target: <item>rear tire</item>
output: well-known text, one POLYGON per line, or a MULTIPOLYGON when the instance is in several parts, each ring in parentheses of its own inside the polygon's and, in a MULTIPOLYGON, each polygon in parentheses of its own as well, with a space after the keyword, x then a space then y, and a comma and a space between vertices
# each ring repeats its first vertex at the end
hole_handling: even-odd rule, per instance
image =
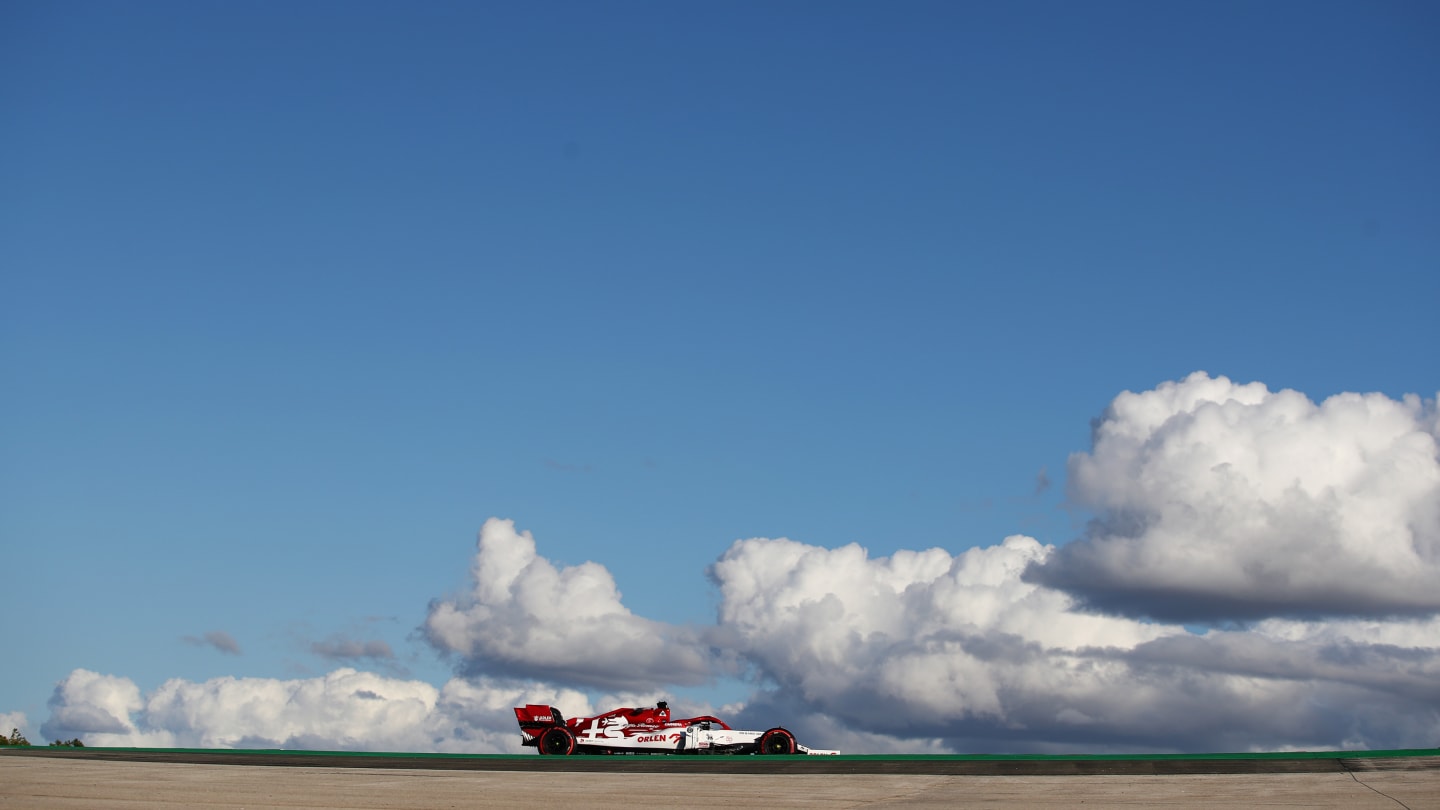
POLYGON ((760 737, 757 748, 757 754, 766 755, 786 755, 795 754, 797 750, 797 744, 794 736, 786 729, 777 727, 767 731, 760 737))
POLYGON ((561 756, 573 754, 575 748, 575 738, 568 728, 561 726, 554 726, 543 732, 538 741, 538 752, 543 755, 561 756))

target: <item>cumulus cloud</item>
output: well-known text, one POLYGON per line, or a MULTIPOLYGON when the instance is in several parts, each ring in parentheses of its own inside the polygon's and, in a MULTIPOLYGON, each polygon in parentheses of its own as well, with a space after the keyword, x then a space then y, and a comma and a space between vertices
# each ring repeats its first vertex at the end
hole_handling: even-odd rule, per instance
POLYGON ((512 520, 489 519, 482 528, 472 569, 473 589, 463 600, 437 600, 431 606, 423 629, 429 641, 441 651, 459 656, 463 674, 492 673, 603 688, 638 689, 666 684, 697 684, 711 680, 722 664, 700 630, 644 619, 625 609, 611 573, 595 562, 560 568, 537 554, 535 541, 529 532, 517 532, 512 520))
POLYGON ((77 737, 93 745, 166 746, 174 739, 165 731, 147 731, 135 723, 132 715, 143 707, 140 690, 133 682, 126 678, 77 669, 57 686, 48 703, 52 714, 41 730, 46 739, 69 739, 77 737))
POLYGON ((761 689, 742 704, 723 707, 715 713, 737 727, 756 730, 768 728, 780 723, 797 735, 799 741, 812 747, 838 750, 844 753, 891 754, 948 754, 954 752, 945 740, 938 737, 921 737, 905 734, 888 734, 869 731, 846 720, 817 710, 798 699, 793 691, 778 689, 761 689))
POLYGON ((489 753, 517 753, 521 750, 512 707, 528 702, 544 702, 578 715, 591 712, 591 705, 582 693, 537 684, 507 683, 488 679, 452 680, 439 688, 422 681, 394 679, 346 668, 311 679, 218 678, 200 683, 174 679, 143 697, 138 687, 126 678, 76 670, 57 686, 51 701, 52 716, 42 729, 47 738, 79 738, 91 746, 238 748, 293 748, 313 750, 418 751, 489 753))
POLYGON ((26 714, 22 712, 0 712, 0 736, 9 737, 12 733, 17 731, 27 739, 30 739, 30 731, 26 714))
POLYGON ((996 547, 975 548, 955 557, 941 549, 901 551, 888 558, 870 558, 858 544, 831 550, 784 539, 753 539, 736 542, 710 569, 722 596, 720 625, 732 634, 737 647, 777 689, 776 697, 833 717, 866 732, 910 738, 951 737, 968 729, 1004 730, 1031 699, 1060 691, 1101 691, 1116 669, 1084 654, 1090 648, 1127 647, 1184 630, 1068 611, 1070 600, 1064 594, 1023 582, 1019 576, 1028 564, 1053 552, 1030 537, 1012 536, 996 547))
MULTIPOLYGON (((1429 745, 1440 728, 1433 686, 1440 637, 1432 621, 1377 617, 1345 623, 1326 618, 1332 611, 1293 611, 1243 630, 1194 632, 1147 616, 1165 616, 1164 603, 1130 615, 1097 613, 1092 602, 1050 584, 1035 572, 1055 571, 1067 551, 1018 535, 955 555, 937 548, 872 559, 858 544, 831 549, 781 538, 738 540, 708 571, 721 596, 717 624, 703 635, 705 642, 744 661, 762 690, 748 704, 730 707, 742 725, 788 723, 822 746, 826 737, 842 737, 853 750, 1069 751, 1225 750, 1429 745)), ((586 564, 602 600, 561 584, 573 569, 558 570, 537 554, 533 540, 494 520, 482 534, 472 601, 461 624, 472 647, 453 643, 473 672, 487 671, 499 657, 508 670, 543 678, 547 669, 572 683, 663 685, 627 659, 571 656, 556 668, 552 650, 527 643, 501 643, 517 604, 600 604, 599 615, 641 622, 624 609, 603 566, 586 564)), ((1401 401, 1351 396, 1331 399, 1317 411, 1358 400, 1373 412, 1411 416, 1367 438, 1367 418, 1330 416, 1358 431, 1362 457, 1378 464, 1369 486, 1335 487, 1330 495, 1338 515, 1375 515, 1380 509, 1364 503, 1398 466, 1420 471, 1420 480, 1387 489, 1412 507, 1406 526, 1425 527, 1425 471, 1434 463, 1432 410, 1413 398, 1401 401), (1419 441, 1404 425, 1430 426, 1419 441)), ((1224 390, 1244 389, 1221 402, 1262 403, 1272 396, 1261 386, 1239 387, 1200 375, 1158 388, 1187 413, 1203 409, 1224 390)), ((1140 471, 1168 485, 1176 500, 1194 491, 1181 487, 1194 461, 1178 451, 1140 471)), ((1229 557, 1231 577, 1243 577, 1261 560, 1275 566, 1297 548, 1283 542, 1229 557)), ((1244 439, 1262 457, 1251 466, 1274 472, 1286 446, 1271 451, 1256 426, 1244 439)), ((552 615, 540 608, 525 613, 523 623, 559 635, 552 615)), ((1161 412, 1140 436, 1184 427, 1161 412)), ((1303 414, 1307 401, 1290 391, 1282 403, 1303 414)), ((1099 525, 1123 525, 1118 508, 1103 512, 1099 525)), ((1270 513, 1282 513, 1286 488, 1278 488, 1270 513)), ((1286 431, 1292 423, 1271 412, 1271 428, 1286 431)), ((1106 433, 1120 407, 1097 425, 1097 437, 1106 433)), ((677 631, 654 622, 642 624, 658 634, 677 631)), ((1211 453, 1230 446, 1210 433, 1211 453)), ((1106 443, 1099 440, 1093 457, 1108 458, 1106 443)), ((1252 424, 1244 413, 1222 424, 1252 424)), ((1289 470, 1313 476, 1311 463, 1289 470)), ((1199 438, 1179 447, 1204 449, 1199 438)), ((1422 530, 1414 547, 1426 547, 1422 530)))
POLYGON ((1070 500, 1097 515, 1084 537, 1031 566, 1027 579, 1073 593, 1092 609, 1178 621, 1250 620, 1267 617, 1424 615, 1440 611, 1440 457, 1435 404, 1410 395, 1398 401, 1379 394, 1339 394, 1317 404, 1294 390, 1272 392, 1259 382, 1242 385, 1198 372, 1180 382, 1164 384, 1149 392, 1119 394, 1095 427, 1092 452, 1073 455, 1068 466, 1070 500))
POLYGON ((223 653, 235 655, 241 655, 241 649, 237 642, 230 634, 223 631, 210 631, 199 637, 195 636, 185 636, 181 639, 186 643, 195 646, 209 646, 223 653))
MULTIPOLYGON (((498 752, 518 750, 511 706, 550 702, 569 715, 653 702, 673 686, 703 683, 717 670, 741 673, 756 685, 752 698, 715 711, 743 728, 787 724, 808 744, 857 752, 1135 752, 1427 747, 1440 738, 1440 640, 1437 423, 1434 403, 1347 393, 1315 404, 1301 394, 1199 374, 1140 394, 1123 393, 1096 424, 1094 446, 1069 462, 1069 497, 1097 515, 1084 537, 1059 548, 1020 534, 958 553, 935 547, 872 558, 859 544, 829 548, 780 537, 736 540, 707 571, 720 597, 714 627, 681 627, 631 614, 603 564, 559 566, 539 554, 533 537, 495 518, 481 529, 467 595, 432 603, 422 631, 435 648, 456 658, 459 676, 441 687, 347 669, 305 680, 233 679, 169 682, 146 696, 129 680, 77 669, 56 688, 46 738, 80 737, 88 744, 498 752), (1215 621, 1215 629, 1193 633, 1181 621, 1215 621)), ((329 658, 383 660, 381 649, 338 638, 315 651, 329 658)))
POLYGON ((1422 746, 1440 733, 1440 635, 1434 622, 1392 622, 1346 627, 1323 623, 1277 622, 1244 631, 1191 634, 1183 628, 1079 611, 1069 595, 1023 579, 1023 571, 1057 553, 1030 538, 1015 535, 996 547, 976 548, 954 557, 939 548, 872 559, 857 545, 831 550, 783 539, 738 541, 710 570, 722 594, 721 623, 772 689, 742 712, 753 723, 778 715, 801 718, 800 727, 820 733, 844 730, 860 750, 927 750, 925 746, 972 752, 1179 751, 1422 746))

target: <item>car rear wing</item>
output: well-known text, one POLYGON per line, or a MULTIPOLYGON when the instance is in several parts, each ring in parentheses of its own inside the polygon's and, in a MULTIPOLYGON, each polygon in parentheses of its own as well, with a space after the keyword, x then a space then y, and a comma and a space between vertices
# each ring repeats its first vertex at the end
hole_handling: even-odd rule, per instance
POLYGON ((528 736, 532 736, 538 731, 555 725, 564 726, 566 721, 560 711, 552 706, 533 704, 528 704, 523 707, 516 707, 514 711, 522 732, 526 732, 528 736))

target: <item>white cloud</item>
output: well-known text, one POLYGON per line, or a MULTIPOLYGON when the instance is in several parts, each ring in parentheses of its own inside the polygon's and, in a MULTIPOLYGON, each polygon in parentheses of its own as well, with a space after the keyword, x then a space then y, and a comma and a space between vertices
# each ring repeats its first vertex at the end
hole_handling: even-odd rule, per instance
POLYGON ((710 570, 722 594, 721 626, 734 634, 738 648, 764 675, 814 709, 842 718, 865 732, 908 736, 942 736, 959 724, 1004 725, 1020 699, 1035 693, 1101 687, 1115 666, 1081 657, 1091 647, 1133 647, 1139 643, 1184 630, 1068 611, 1068 596, 1021 581, 1024 567, 1051 552, 1030 537, 1014 536, 998 546, 973 549, 955 557, 940 549, 897 552, 893 557, 872 559, 856 544, 831 550, 785 539, 737 541, 710 570))
POLYGON ((173 736, 164 730, 148 731, 136 725, 133 715, 145 706, 139 689, 130 679, 78 669, 57 685, 49 703, 52 714, 41 730, 46 739, 68 739, 79 737, 89 745, 111 745, 165 747, 173 744, 173 736))
POLYGON ((28 740, 34 743, 38 741, 32 739, 26 714, 22 712, 0 712, 0 737, 9 738, 13 732, 17 731, 28 740))
MULTIPOLYGON (((462 676, 441 687, 346 669, 308 680, 220 679, 199 683, 173 680, 146 696, 127 679, 77 670, 56 688, 46 738, 81 737, 88 744, 497 752, 518 750, 512 706, 550 702, 569 715, 652 702, 669 686, 701 683, 730 662, 743 661, 758 687, 751 699, 718 712, 741 727, 790 726, 806 744, 852 751, 1090 752, 1199 751, 1424 747, 1440 739, 1440 569, 1440 480, 1434 408, 1414 398, 1342 395, 1316 405, 1300 394, 1199 375, 1140 394, 1121 394, 1096 428, 1094 449, 1071 460, 1071 496, 1099 515, 1088 536, 1060 549, 1020 535, 954 555, 939 547, 874 558, 856 544, 831 549, 782 538, 737 540, 708 570, 720 596, 716 626, 688 629, 631 614, 602 564, 559 567, 538 554, 534 539, 506 520, 490 519, 480 533, 469 595, 432 603, 424 629, 432 645, 458 658, 462 676), (1255 619, 1197 636, 1166 616, 1255 619), (588 696, 555 684, 611 691, 588 696)), ((338 643, 331 653, 364 653, 338 643)))
POLYGON ((923 737, 910 733, 888 734, 870 731, 808 705, 791 690, 766 689, 757 691, 744 703, 721 708, 715 713, 736 727, 759 730, 781 725, 793 732, 801 743, 811 747, 838 750, 845 753, 953 754, 947 742, 939 737, 923 737))
POLYGON ((917 648, 946 643, 963 635, 1006 635, 1054 648, 1072 650, 1092 646, 1130 645, 1176 631, 1130 620, 1068 612, 1068 596, 1021 581, 1026 566, 1054 552, 1031 538, 1016 534, 997 546, 971 549, 955 557, 939 548, 919 552, 903 550, 888 558, 871 559, 863 548, 854 544, 832 550, 788 540, 753 539, 736 542, 711 568, 711 575, 722 593, 721 625, 740 634, 743 652, 762 661, 790 662, 795 680, 826 678, 849 667, 856 649, 887 638, 917 648))
POLYGON ((1197 372, 1179 383, 1166 383, 1149 392, 1119 394, 1096 427, 1092 452, 1073 455, 1069 464, 1069 498, 1098 515, 1086 536, 1030 569, 1031 580, 1070 591, 1096 609, 1182 621, 1247 620, 1272 616, 1423 615, 1440 610, 1440 462, 1434 404, 1412 395, 1397 401, 1380 394, 1339 394, 1317 405, 1296 391, 1271 392, 1259 383, 1240 385, 1197 372))
POLYGON ((711 569, 722 594, 721 625, 774 689, 762 703, 744 710, 751 722, 766 722, 762 709, 801 718, 809 729, 844 728, 858 745, 885 745, 884 739, 901 739, 909 746, 937 740, 960 751, 1239 750, 1281 747, 1402 747, 1432 744, 1440 726, 1440 640, 1433 623, 1373 623, 1350 634, 1328 623, 1276 623, 1259 629, 1194 636, 1182 628, 1079 612, 1068 595, 1022 579, 1023 570, 1055 552, 1019 535, 998 546, 973 549, 954 557, 939 549, 872 559, 857 545, 828 550, 783 539, 738 541, 711 569))
POLYGON ((588 714, 592 708, 583 694, 539 684, 452 680, 440 688, 421 681, 395 679, 351 669, 340 669, 321 677, 293 680, 258 678, 219 678, 199 683, 173 679, 143 698, 137 685, 125 678, 77 670, 58 685, 51 701, 52 715, 44 730, 47 738, 79 738, 89 746, 195 747, 206 748, 295 748, 313 750, 424 751, 486 753, 517 753, 521 750, 512 707, 529 702, 551 703, 567 713, 588 714))
POLYGON ((594 561, 560 569, 538 554, 530 532, 517 532, 512 521, 491 518, 482 526, 472 569, 474 587, 466 599, 433 602, 425 623, 426 636, 440 650, 460 656, 464 674, 491 673, 608 688, 639 689, 666 684, 698 684, 712 679, 720 666, 699 630, 657 622, 634 615, 622 603, 612 575, 594 561))

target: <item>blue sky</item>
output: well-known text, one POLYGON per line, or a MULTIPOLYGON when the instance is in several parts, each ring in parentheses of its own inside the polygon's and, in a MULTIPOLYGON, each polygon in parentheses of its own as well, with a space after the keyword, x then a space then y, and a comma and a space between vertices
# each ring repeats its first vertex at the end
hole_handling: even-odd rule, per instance
MULTIPOLYGON (((633 614, 677 625, 710 626, 725 598, 707 569, 741 538, 786 538, 828 550, 859 542, 873 558, 936 546, 955 556, 1020 533, 1057 548, 1083 537, 1108 500, 1066 487, 1070 454, 1092 452, 1092 425, 1122 391, 1146 392, 1199 371, 1322 400, 1346 391, 1435 398, 1440 290, 1440 113, 1431 99, 1440 74, 1440 14, 1428 3, 426 3, 10 3, 0 16, 0 562, 10 610, 0 624, 0 712, 21 713, 36 736, 57 684, 78 668, 127 679, 147 694, 169 679, 315 678, 341 665, 440 686, 458 667, 422 630, 432 605, 467 593, 479 529, 492 516, 512 520, 556 566, 604 565, 633 614)), ((750 686, 727 677, 693 689, 694 700, 742 700, 750 686)), ((1426 625, 1418 648, 1440 647, 1426 625)))

